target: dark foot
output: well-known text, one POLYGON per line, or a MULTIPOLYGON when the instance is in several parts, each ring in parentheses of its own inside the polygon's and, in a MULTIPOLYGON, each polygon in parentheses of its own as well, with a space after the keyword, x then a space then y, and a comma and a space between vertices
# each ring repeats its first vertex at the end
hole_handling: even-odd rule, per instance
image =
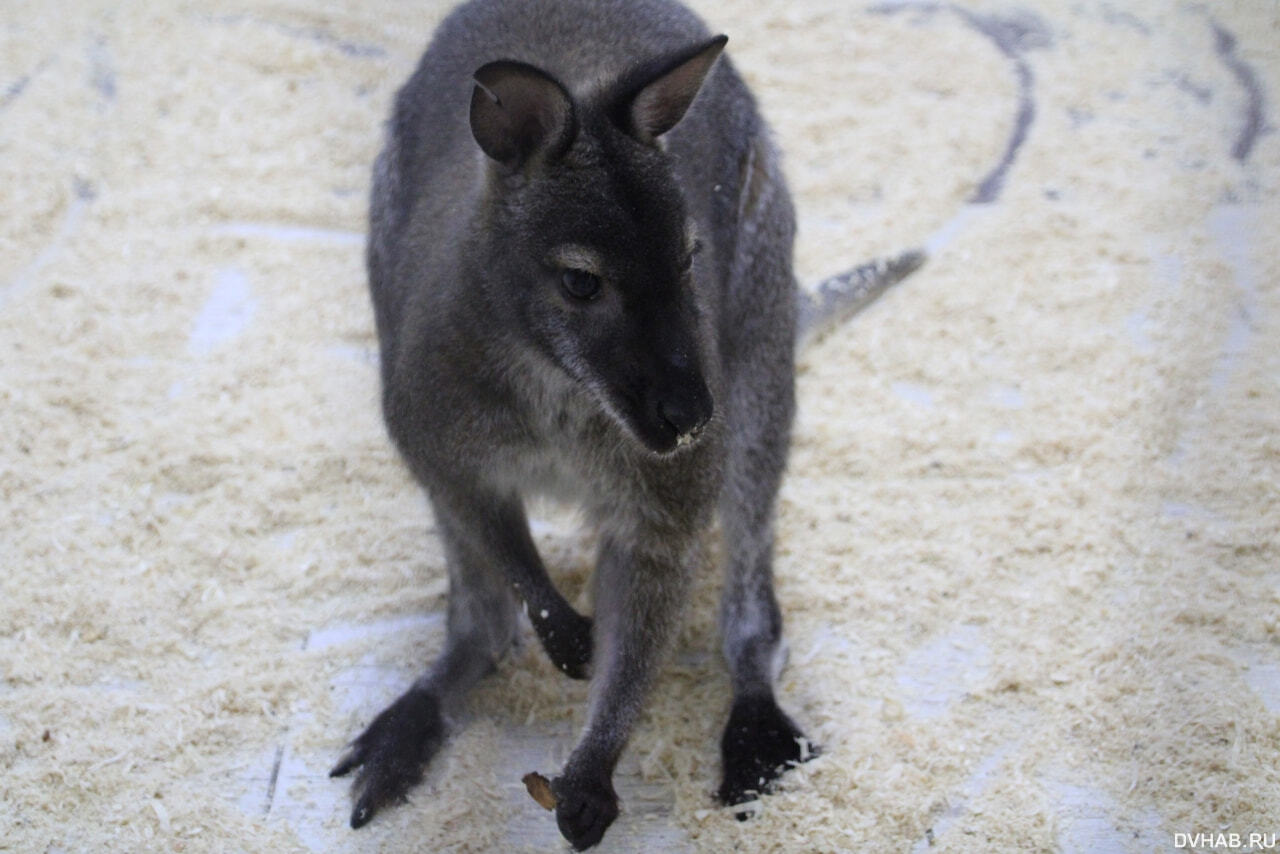
POLYGON ((555 666, 573 679, 585 679, 589 678, 592 655, 592 621, 566 605, 553 611, 530 609, 530 618, 541 644, 555 666))
MULTIPOLYGON (((718 792, 719 801, 727 805, 739 804, 770 791, 775 780, 788 769, 818 754, 815 746, 802 753, 803 733, 777 705, 772 696, 759 697, 745 697, 735 700, 722 740, 723 781, 718 792)), ((736 814, 741 821, 750 816, 746 811, 736 814)))
POLYGON ((351 828, 363 827, 382 807, 404 800, 409 790, 420 782, 426 765, 442 744, 445 728, 435 696, 414 687, 379 714, 364 732, 352 744, 330 773, 330 777, 341 777, 356 768, 360 768, 352 787, 355 804, 350 820, 351 828))
POLYGON ((576 850, 582 851, 597 844, 619 813, 618 800, 609 780, 593 783, 574 780, 566 775, 552 780, 551 787, 556 800, 556 814, 557 824, 562 834, 576 850))

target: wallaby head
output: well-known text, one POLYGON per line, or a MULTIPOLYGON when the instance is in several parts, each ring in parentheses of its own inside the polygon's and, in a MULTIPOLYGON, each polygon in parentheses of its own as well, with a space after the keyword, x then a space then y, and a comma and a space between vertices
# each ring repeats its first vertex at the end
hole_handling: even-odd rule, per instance
POLYGON ((531 347, 590 391, 612 415, 651 452, 666 453, 697 438, 714 411, 706 376, 695 288, 694 255, 700 247, 660 137, 677 125, 694 99, 727 39, 721 36, 689 49, 639 65, 598 90, 576 96, 547 72, 524 63, 500 60, 477 69, 469 119, 475 140, 490 162, 480 250, 485 286, 531 347))

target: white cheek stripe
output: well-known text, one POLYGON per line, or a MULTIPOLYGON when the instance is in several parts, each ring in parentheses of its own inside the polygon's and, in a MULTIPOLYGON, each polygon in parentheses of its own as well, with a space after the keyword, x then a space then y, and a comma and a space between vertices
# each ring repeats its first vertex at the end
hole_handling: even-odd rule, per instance
POLYGON ((551 264, 560 268, 581 270, 603 278, 604 274, 604 265, 600 254, 595 250, 585 246, 576 244, 566 244, 557 247, 550 252, 548 257, 551 264))

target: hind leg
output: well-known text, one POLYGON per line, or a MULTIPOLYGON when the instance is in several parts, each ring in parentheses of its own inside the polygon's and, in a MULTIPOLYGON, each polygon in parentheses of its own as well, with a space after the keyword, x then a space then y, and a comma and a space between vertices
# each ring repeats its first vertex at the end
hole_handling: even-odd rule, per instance
POLYGON ((720 615, 723 651, 732 679, 733 705, 721 742, 723 776, 717 797, 726 804, 740 803, 769 790, 774 778, 810 756, 801 730, 777 704, 773 685, 785 659, 781 614, 775 597, 772 571, 774 518, 776 495, 786 463, 794 405, 793 296, 789 254, 781 248, 774 252, 760 251, 744 265, 746 289, 755 293, 751 303, 760 307, 752 317, 767 319, 738 325, 744 330, 733 347, 736 358, 726 404, 730 441, 726 478, 719 506, 727 551, 727 574, 720 615))
POLYGON ((728 553, 727 577, 721 605, 721 627, 724 653, 731 675, 733 690, 732 710, 721 741, 723 776, 717 797, 725 804, 738 804, 770 789, 772 781, 788 768, 808 758, 801 730, 777 704, 773 684, 784 662, 785 652, 782 637, 782 620, 773 589, 772 564, 772 524, 773 502, 781 467, 762 464, 772 453, 741 454, 739 471, 729 473, 738 479, 739 489, 732 490, 722 514, 728 553))
POLYGON ((355 802, 350 821, 352 828, 362 827, 382 808, 403 800, 409 791, 421 781, 425 768, 442 744, 446 733, 446 720, 464 700, 471 687, 494 668, 516 637, 516 602, 508 580, 494 556, 475 546, 476 538, 462 536, 445 514, 437 514, 446 550, 449 585, 446 646, 431 668, 391 705, 384 709, 352 744, 330 773, 331 778, 359 769, 352 788, 355 802))

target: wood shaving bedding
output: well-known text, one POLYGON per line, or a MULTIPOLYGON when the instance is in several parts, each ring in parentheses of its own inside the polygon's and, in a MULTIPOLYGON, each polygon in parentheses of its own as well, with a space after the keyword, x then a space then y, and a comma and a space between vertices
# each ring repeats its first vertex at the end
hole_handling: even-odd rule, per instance
MULTIPOLYGON (((720 29, 776 130, 801 219, 797 269, 805 283, 916 244, 932 250, 926 267, 802 357, 799 418, 780 506, 777 570, 791 653, 779 695, 824 753, 789 774, 748 823, 715 806, 719 736, 729 704, 714 623, 717 574, 711 567, 618 778, 624 813, 605 841, 614 850, 1169 850, 1177 832, 1275 832, 1280 811, 1280 329, 1280 145, 1269 129, 1280 81, 1275 5, 1074 4, 862 5, 822 0, 770 6, 727 0, 696 5, 720 29), (1024 88, 1035 113, 993 203, 969 204, 1009 143, 1024 88)), ((394 456, 377 414, 376 348, 360 256, 368 175, 392 93, 413 66, 445 4, 377 7, 347 2, 16 3, 0 10, 0 507, 0 809, 7 818, 0 851, 541 850, 559 845, 554 822, 525 795, 519 773, 559 768, 582 718, 586 687, 561 680, 530 641, 477 693, 466 726, 441 753, 414 801, 350 832, 346 786, 324 776, 344 742, 425 665, 442 641, 443 560, 424 501, 394 456)), ((583 591, 593 543, 561 509, 537 507, 537 541, 571 599, 583 591)))

